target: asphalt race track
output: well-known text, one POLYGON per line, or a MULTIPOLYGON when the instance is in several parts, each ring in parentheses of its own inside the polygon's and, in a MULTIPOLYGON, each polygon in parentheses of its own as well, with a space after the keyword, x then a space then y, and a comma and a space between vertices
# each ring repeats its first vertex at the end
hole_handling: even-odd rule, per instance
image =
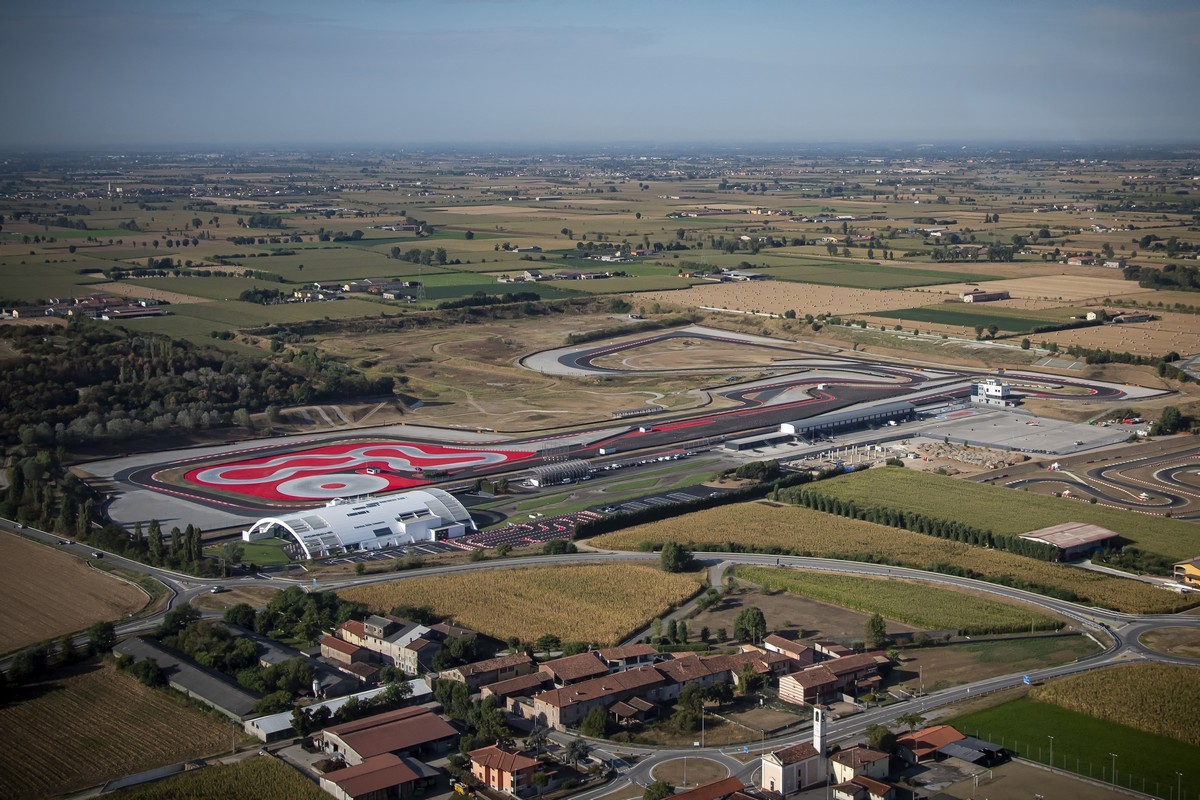
MULTIPOLYGON (((521 364, 544 373, 583 376, 627 374, 631 375, 750 370, 786 373, 729 387, 712 387, 708 391, 732 407, 657 415, 641 424, 628 420, 543 432, 536 436, 486 443, 461 441, 462 432, 446 428, 445 438, 348 435, 323 438, 319 443, 284 443, 256 447, 232 446, 219 453, 196 457, 164 453, 162 462, 115 470, 112 478, 132 489, 147 489, 215 508, 247 514, 319 505, 333 498, 395 491, 421 486, 445 477, 458 481, 536 466, 551 460, 595 458, 602 447, 620 452, 677 450, 697 441, 715 442, 749 433, 777 429, 780 424, 879 401, 909 400, 920 409, 966 399, 972 381, 996 374, 928 364, 919 366, 844 353, 809 350, 777 340, 692 327, 645 336, 546 351, 523 358, 521 364), (594 365, 597 359, 673 340, 733 344, 770 352, 771 365, 718 365, 677 370, 622 370, 594 365)), ((1158 393, 1152 390, 1022 371, 1002 375, 1026 394, 1059 399, 1117 400, 1158 393)))

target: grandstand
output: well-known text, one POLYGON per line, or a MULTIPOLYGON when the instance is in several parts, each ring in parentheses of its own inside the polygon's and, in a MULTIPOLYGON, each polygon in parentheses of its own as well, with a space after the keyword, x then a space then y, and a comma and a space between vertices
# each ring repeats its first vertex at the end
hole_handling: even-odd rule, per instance
POLYGON ((270 538, 294 538, 306 558, 316 558, 338 553, 380 549, 419 542, 454 539, 476 529, 470 514, 458 499, 444 490, 430 488, 406 492, 386 497, 351 501, 337 499, 322 507, 278 517, 262 518, 242 534, 246 542, 270 538))
POLYGON ((530 476, 529 481, 532 486, 545 486, 557 484, 567 481, 581 478, 590 474, 590 467, 587 461, 575 459, 536 467, 530 470, 530 476))

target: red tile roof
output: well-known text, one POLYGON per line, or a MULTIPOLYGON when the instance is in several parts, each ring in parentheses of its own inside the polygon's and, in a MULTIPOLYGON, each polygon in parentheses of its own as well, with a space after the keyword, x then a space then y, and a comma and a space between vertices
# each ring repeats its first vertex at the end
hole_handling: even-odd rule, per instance
POLYGON ((343 631, 360 638, 365 638, 366 634, 363 622, 355 620, 348 620, 340 626, 343 631))
POLYGON ((321 639, 320 645, 347 655, 353 655, 362 648, 349 642, 336 637, 327 635, 321 639))
POLYGON ((507 773, 519 772, 540 766, 541 762, 536 759, 503 749, 494 745, 468 752, 473 763, 507 773))
POLYGON ((862 745, 856 746, 842 750, 832 755, 830 759, 844 765, 854 768, 862 767, 889 758, 887 754, 862 745))
POLYGON ((361 764, 345 768, 325 775, 325 779, 335 784, 351 797, 359 797, 417 780, 419 776, 403 763, 399 757, 390 752, 365 759, 361 764))
POLYGON ((527 663, 532 663, 532 659, 526 653, 516 653, 461 666, 456 668, 464 677, 469 677, 477 674, 481 674, 527 663))
POLYGON ((776 751, 773 754, 783 765, 787 765, 800 762, 817 756, 818 752, 814 746, 809 742, 804 742, 776 751))
POLYGON ((763 645, 771 645, 777 648, 784 653, 794 656, 801 656, 807 652, 812 652, 813 649, 802 643, 784 638, 776 634, 772 634, 764 638, 763 645))
POLYGON ((405 750, 449 737, 457 736, 458 732, 444 720, 425 707, 408 707, 327 728, 325 734, 335 734, 351 749, 364 759, 385 753, 405 750))
POLYGON ((481 687, 481 691, 486 690, 490 694, 502 698, 517 695, 527 695, 544 688, 551 683, 551 678, 543 672, 535 672, 527 675, 511 678, 481 687))
POLYGON ((636 694, 664 685, 665 679, 653 666, 644 666, 574 684, 560 689, 549 690, 535 695, 535 700, 560 708, 625 692, 636 694))
POLYGON ((649 644, 633 644, 622 646, 602 649, 598 651, 600 657, 607 661, 619 661, 655 655, 658 651, 649 644))
POLYGON ((539 670, 551 674, 561 681, 569 682, 608 674, 608 666, 594 652, 588 652, 552 660, 539 665, 539 670))
POLYGON ((906 747, 919 757, 946 745, 963 739, 965 736, 952 727, 944 725, 938 725, 910 733, 897 739, 897 746, 906 747))
POLYGON ((741 779, 731 776, 724 779, 698 787, 694 789, 674 795, 672 800, 718 800, 744 788, 744 784, 741 779))

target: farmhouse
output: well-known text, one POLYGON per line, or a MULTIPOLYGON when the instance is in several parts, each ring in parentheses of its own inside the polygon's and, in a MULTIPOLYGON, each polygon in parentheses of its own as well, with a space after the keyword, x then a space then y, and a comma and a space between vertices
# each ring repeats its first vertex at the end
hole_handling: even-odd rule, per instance
POLYGON ((609 276, 605 273, 581 270, 559 270, 554 274, 554 278, 562 280, 588 280, 601 279, 609 276))
POLYGON ((520 697, 529 697, 538 692, 554 688, 554 684, 550 675, 541 671, 537 671, 526 675, 515 677, 482 686, 480 690, 481 699, 493 697, 503 705, 509 698, 520 697))
POLYGON ((485 685, 533 673, 533 660, 523 652, 485 660, 453 668, 439 673, 440 678, 465 683, 472 692, 485 685))
POLYGON ((779 681, 779 696, 781 700, 796 704, 815 704, 832 702, 844 695, 856 696, 879 685, 880 681, 880 670, 891 663, 881 651, 841 657, 812 666, 795 673, 783 676, 779 681))
POLYGON ((531 710, 534 720, 541 724, 561 730, 576 725, 592 708, 599 707, 607 708, 618 702, 653 693, 667 685, 668 681, 654 666, 643 666, 582 682, 563 688, 544 691, 534 696, 531 710))
POLYGON ((815 650, 807 645, 785 638, 776 634, 771 634, 763 639, 763 649, 784 655, 800 666, 812 665, 816 659, 815 650))
POLYGON ((1068 265, 1085 266, 1092 266, 1096 265, 1097 261, 1093 256, 1072 256, 1067 258, 1066 262, 1068 265))
POLYGON ((1145 312, 1128 312, 1116 315, 1110 318, 1110 322, 1117 324, 1124 324, 1144 322, 1153 320, 1153 315, 1145 312))
POLYGON ((765 273, 741 270, 727 270, 724 274, 729 278, 735 281, 762 281, 769 280, 770 276, 765 273))
POLYGON ((978 289, 974 289, 959 296, 962 302, 969 303, 988 302, 1011 299, 1008 291, 995 291, 989 292, 978 289))
POLYGON ((597 655, 591 651, 548 661, 539 665, 539 671, 551 678, 555 686, 559 688, 603 675, 607 675, 609 671, 608 665, 597 655))
POLYGON ((1085 557, 1115 544, 1120 534, 1099 526, 1076 522, 1069 522, 1021 534, 1019 538, 1050 545, 1057 550, 1057 559, 1061 561, 1070 561, 1085 557))
POLYGON ((863 745, 857 745, 839 751, 830 756, 830 766, 836 783, 845 783, 859 776, 880 779, 886 778, 889 774, 890 758, 888 754, 875 750, 863 745))
POLYGON ((258 520, 251 528, 243 532, 243 539, 248 542, 275 537, 293 537, 307 559, 345 552, 379 549, 425 541, 441 541, 459 537, 476 528, 469 513, 459 500, 447 492, 433 487, 357 502, 335 499, 322 508, 299 512, 281 517, 269 517, 258 520))
POLYGON ((403 756, 436 756, 444 754, 461 734, 453 727, 426 707, 406 707, 327 728, 318 735, 323 747, 330 755, 339 755, 350 765, 361 764, 367 759, 387 753, 403 756))
POLYGON ((653 663, 657 659, 658 653, 656 649, 648 644, 634 644, 608 648, 597 651, 598 655, 608 666, 611 671, 619 671, 653 663))
POLYGON ((1175 563, 1173 570, 1173 576, 1175 581, 1187 586, 1191 586, 1200 588, 1200 556, 1188 560, 1175 563))

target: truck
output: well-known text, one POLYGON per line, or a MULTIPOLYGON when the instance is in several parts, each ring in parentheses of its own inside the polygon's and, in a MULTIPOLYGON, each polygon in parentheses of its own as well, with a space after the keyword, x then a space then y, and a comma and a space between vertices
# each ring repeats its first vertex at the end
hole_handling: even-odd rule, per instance
POLYGON ((611 447, 601 447, 598 451, 599 455, 613 455, 618 452, 617 448, 609 446, 611 447))

